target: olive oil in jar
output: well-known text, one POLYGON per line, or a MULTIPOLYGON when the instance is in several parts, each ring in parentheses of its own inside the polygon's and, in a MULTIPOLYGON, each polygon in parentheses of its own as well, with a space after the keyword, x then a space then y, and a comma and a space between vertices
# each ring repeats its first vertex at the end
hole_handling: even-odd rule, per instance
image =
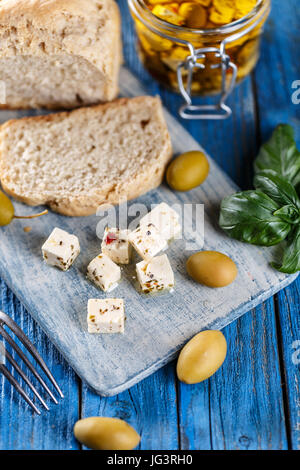
MULTIPOLYGON (((227 29, 233 26, 235 31, 239 31, 239 22, 252 13, 258 4, 269 3, 269 0, 175 0, 143 0, 144 5, 159 21, 162 33, 172 36, 172 40, 159 35, 136 18, 140 57, 146 68, 154 78, 173 90, 178 91, 177 68, 190 54, 188 47, 176 41, 176 37, 189 41, 196 49, 211 47, 219 48, 223 39, 233 33, 227 29)), ((259 57, 260 39, 263 25, 265 20, 257 24, 255 28, 235 41, 227 44, 226 51, 231 61, 238 67, 237 82, 245 78, 253 69, 259 57)), ((204 58, 198 59, 198 63, 202 63, 205 67, 194 69, 193 78, 191 89, 193 95, 206 95, 220 93, 222 86, 222 77, 221 68, 216 65, 221 63, 215 52, 207 52, 204 58)), ((188 72, 182 68, 184 86, 186 85, 188 72)), ((228 84, 230 83, 232 71, 228 71, 226 79, 228 84)), ((149 21, 149 14, 146 19, 149 21)), ((157 29, 157 22, 154 27, 157 29)))
POLYGON ((256 5, 257 0, 191 0, 187 1, 181 0, 145 0, 145 3, 154 15, 172 24, 195 29, 214 29, 218 27, 226 25, 242 18, 251 12, 256 5))

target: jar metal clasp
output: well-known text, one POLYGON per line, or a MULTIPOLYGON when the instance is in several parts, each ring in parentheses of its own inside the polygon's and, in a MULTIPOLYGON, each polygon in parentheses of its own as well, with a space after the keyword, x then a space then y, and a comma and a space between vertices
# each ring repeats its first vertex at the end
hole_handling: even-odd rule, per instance
POLYGON ((184 119, 190 119, 199 120, 203 119, 214 120, 226 119, 232 115, 232 109, 226 104, 226 100, 233 91, 236 81, 238 69, 236 65, 230 60, 230 56, 226 52, 226 46, 227 44, 238 40, 249 33, 265 20, 268 15, 268 10, 267 10, 247 27, 240 31, 232 35, 225 38, 221 43, 219 48, 202 48, 195 50, 194 46, 189 42, 183 41, 189 49, 191 53, 185 60, 178 65, 177 70, 177 76, 179 89, 186 103, 179 108, 179 115, 184 119), (210 65, 211 68, 221 68, 222 75, 221 94, 218 104, 208 105, 194 105, 192 101, 191 88, 193 73, 195 67, 204 69, 206 65, 196 62, 200 59, 205 58, 207 53, 215 53, 215 57, 220 59, 219 63, 210 65), (184 86, 182 73, 184 69, 188 71, 187 86, 184 86), (232 74, 230 82, 227 84, 227 76, 230 69, 232 74))
POLYGON ((191 43, 188 44, 191 54, 185 60, 178 65, 177 70, 177 79, 180 92, 186 102, 180 107, 179 112, 180 116, 184 119, 193 119, 197 120, 202 119, 208 119, 213 120, 226 119, 233 113, 230 107, 226 105, 226 100, 234 88, 237 76, 237 66, 231 61, 229 56, 225 52, 225 48, 223 52, 219 49, 214 47, 202 48, 195 50, 191 43), (222 78, 222 89, 219 102, 218 104, 206 105, 194 105, 192 101, 191 89, 193 78, 193 72, 195 68, 204 69, 205 65, 198 60, 201 59, 205 59, 207 53, 214 53, 216 58, 220 59, 219 63, 209 65, 212 69, 221 68, 222 78), (184 70, 188 72, 186 86, 184 86, 183 77, 183 72, 184 70), (232 72, 230 83, 228 85, 226 78, 229 70, 233 71, 232 72))

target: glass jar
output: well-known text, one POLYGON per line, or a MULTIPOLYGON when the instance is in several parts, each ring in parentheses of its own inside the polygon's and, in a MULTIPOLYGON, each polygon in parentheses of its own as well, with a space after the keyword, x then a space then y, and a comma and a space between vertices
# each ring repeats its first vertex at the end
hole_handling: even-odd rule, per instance
MULTIPOLYGON (((248 13, 238 20, 219 26, 211 22, 210 18, 226 23, 226 19, 231 21, 226 8, 222 17, 214 17, 212 11, 216 2, 224 8, 236 1, 241 11, 247 6, 247 0, 200 0, 194 0, 205 13, 203 22, 202 29, 195 29, 186 25, 173 24, 155 15, 146 4, 159 5, 162 9, 169 5, 176 9, 193 2, 184 0, 164 0, 128 0, 129 6, 136 25, 139 54, 145 67, 155 79, 174 91, 181 93, 186 103, 179 110, 181 117, 189 119, 224 119, 231 115, 231 110, 226 104, 226 100, 236 84, 242 81, 254 68, 259 58, 260 42, 261 36, 265 22, 270 12, 271 0, 258 0, 254 8, 248 13), (193 105, 193 96, 206 96, 220 94, 219 102, 214 105, 193 105)), ((188 24, 194 26, 199 19, 192 16, 188 24)))

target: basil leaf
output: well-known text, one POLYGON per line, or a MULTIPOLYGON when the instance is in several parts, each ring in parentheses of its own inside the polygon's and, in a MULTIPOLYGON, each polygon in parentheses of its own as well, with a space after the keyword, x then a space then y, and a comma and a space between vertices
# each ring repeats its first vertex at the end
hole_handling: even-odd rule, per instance
POLYGON ((266 169, 274 170, 279 175, 285 178, 297 188, 298 194, 300 190, 300 152, 297 150, 294 138, 294 131, 292 126, 280 124, 275 130, 270 140, 266 144, 261 147, 259 154, 255 162, 255 171, 258 172, 266 169))
POLYGON ((293 185, 285 178, 279 175, 272 170, 263 170, 254 177, 254 184, 255 188, 260 190, 266 194, 276 202, 281 205, 294 205, 296 209, 300 210, 300 201, 296 191, 293 185))
POLYGON ((277 263, 271 263, 274 268, 281 272, 291 274, 295 273, 300 271, 300 225, 297 225, 291 233, 287 240, 284 244, 284 248, 283 259, 281 264, 277 263))
POLYGON ((222 202, 219 223, 222 229, 230 236, 241 241, 262 246, 273 246, 283 241, 291 230, 291 224, 274 214, 281 206, 262 192, 257 190, 255 191, 248 191, 237 193, 225 198, 222 202))
POLYGON ((299 212, 294 205, 287 205, 282 207, 278 210, 273 213, 273 215, 277 216, 286 221, 289 223, 296 224, 300 223, 300 214, 299 212))

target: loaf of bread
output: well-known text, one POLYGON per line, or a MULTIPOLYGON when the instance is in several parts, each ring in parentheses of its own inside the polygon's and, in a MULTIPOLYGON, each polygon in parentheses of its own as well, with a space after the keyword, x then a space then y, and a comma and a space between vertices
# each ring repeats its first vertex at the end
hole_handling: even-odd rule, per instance
POLYGON ((0 79, 6 86, 6 101, 1 107, 10 109, 31 108, 70 109, 85 105, 95 104, 113 99, 117 96, 118 76, 121 60, 120 17, 118 7, 113 0, 0 0, 0 79))
POLYGON ((0 127, 0 177, 3 189, 17 199, 30 205, 46 204, 53 210, 62 214, 74 216, 91 215, 100 207, 104 208, 107 204, 117 204, 125 198, 132 199, 158 186, 162 181, 165 168, 172 155, 170 138, 163 114, 160 98, 151 97, 138 97, 136 98, 122 98, 110 103, 45 116, 29 117, 9 121, 0 127))

